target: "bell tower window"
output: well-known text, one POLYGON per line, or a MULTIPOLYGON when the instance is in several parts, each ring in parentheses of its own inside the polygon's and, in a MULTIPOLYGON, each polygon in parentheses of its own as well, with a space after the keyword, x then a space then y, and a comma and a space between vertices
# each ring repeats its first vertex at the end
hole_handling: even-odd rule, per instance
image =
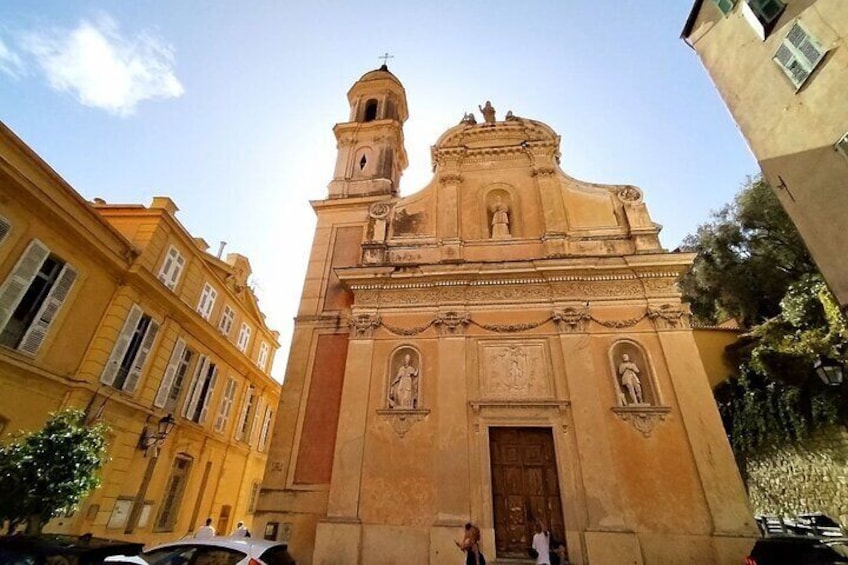
POLYGON ((364 122, 369 122, 375 120, 377 116, 377 109, 378 103, 376 99, 371 99, 366 102, 365 111, 364 122))

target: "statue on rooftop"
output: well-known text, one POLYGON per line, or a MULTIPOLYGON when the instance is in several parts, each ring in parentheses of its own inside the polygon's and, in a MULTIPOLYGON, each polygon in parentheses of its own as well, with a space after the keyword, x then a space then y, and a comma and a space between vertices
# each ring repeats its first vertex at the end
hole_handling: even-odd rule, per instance
POLYGON ((492 106, 490 101, 486 101, 485 106, 482 107, 478 105, 479 109, 483 115, 486 124, 494 124, 496 120, 495 119, 495 108, 492 106))

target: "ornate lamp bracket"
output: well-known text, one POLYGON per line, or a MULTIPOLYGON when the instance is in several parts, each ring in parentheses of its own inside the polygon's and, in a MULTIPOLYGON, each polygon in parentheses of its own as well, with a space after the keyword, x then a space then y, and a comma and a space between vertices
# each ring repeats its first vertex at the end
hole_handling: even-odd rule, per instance
POLYGON ((612 408, 612 411, 625 422, 630 422, 645 438, 650 437, 653 430, 658 423, 665 420, 667 415, 671 412, 671 408, 667 406, 618 406, 612 408))

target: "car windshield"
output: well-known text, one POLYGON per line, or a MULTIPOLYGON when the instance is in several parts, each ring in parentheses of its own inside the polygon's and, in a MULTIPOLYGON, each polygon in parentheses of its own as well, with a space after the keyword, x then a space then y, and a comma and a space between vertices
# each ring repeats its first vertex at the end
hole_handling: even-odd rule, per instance
POLYGON ((229 548, 207 545, 183 545, 151 550, 140 555, 144 560, 151 565, 198 565, 234 565, 246 557, 246 553, 229 548))

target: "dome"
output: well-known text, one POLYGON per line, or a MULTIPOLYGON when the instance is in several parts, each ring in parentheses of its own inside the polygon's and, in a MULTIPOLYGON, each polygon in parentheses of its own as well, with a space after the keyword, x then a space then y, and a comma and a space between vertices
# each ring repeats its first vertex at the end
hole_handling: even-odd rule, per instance
POLYGON ((402 86, 398 78, 392 73, 388 69, 386 65, 382 65, 379 69, 372 70, 364 74, 357 82, 361 82, 385 79, 391 80, 402 86))

